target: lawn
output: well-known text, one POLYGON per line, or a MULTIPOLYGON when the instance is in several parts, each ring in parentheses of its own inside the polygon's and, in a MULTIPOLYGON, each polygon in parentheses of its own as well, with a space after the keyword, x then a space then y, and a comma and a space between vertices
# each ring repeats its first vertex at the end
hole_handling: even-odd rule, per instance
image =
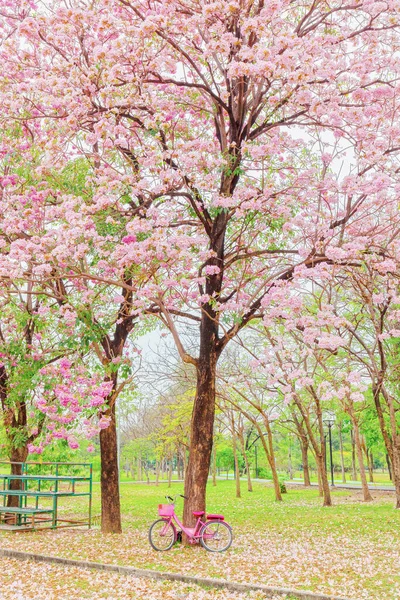
MULTIPOLYGON (((0 546, 39 553, 204 576, 221 578, 243 582, 255 582, 289 588, 306 589, 359 600, 363 599, 390 600, 400 599, 400 576, 398 569, 400 558, 400 511, 394 511, 394 495, 375 492, 375 501, 369 505, 360 501, 360 492, 343 490, 334 492, 334 507, 323 508, 316 489, 290 488, 282 504, 274 502, 271 484, 256 483, 252 494, 243 489, 243 497, 236 500, 233 481, 218 481, 217 487, 210 486, 208 492, 208 507, 210 511, 223 512, 234 528, 235 538, 231 550, 222 555, 209 554, 201 548, 176 546, 169 553, 155 553, 147 542, 148 527, 157 516, 157 504, 163 500, 165 494, 182 492, 182 484, 173 484, 170 491, 164 483, 159 486, 130 483, 121 483, 124 530, 123 536, 113 535, 103 536, 97 528, 90 531, 72 529, 24 534, 0 533, 0 546)), ((99 487, 94 485, 94 514, 100 514, 99 487)), ((78 512, 84 507, 84 500, 76 498, 73 511, 78 512)), ((182 508, 178 503, 177 512, 182 508)))

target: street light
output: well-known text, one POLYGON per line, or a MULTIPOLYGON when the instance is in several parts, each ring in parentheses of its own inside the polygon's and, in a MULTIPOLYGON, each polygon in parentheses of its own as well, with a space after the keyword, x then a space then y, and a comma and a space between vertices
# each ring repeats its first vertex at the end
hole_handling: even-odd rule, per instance
MULTIPOLYGON (((332 435, 331 431, 333 426, 335 422, 335 415, 332 413, 330 413, 327 418, 322 421, 327 425, 328 429, 329 442, 330 450, 330 459, 331 481, 331 486, 335 488, 334 479, 333 457, 332 440, 332 435)), ((326 435, 324 436, 325 444, 325 469, 326 467, 326 435)))

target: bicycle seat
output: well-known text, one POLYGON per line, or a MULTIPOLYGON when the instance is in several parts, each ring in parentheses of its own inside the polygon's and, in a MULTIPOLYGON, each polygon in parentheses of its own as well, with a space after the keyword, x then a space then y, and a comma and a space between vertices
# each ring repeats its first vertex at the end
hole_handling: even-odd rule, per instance
POLYGON ((207 517, 207 519, 212 520, 219 520, 224 521, 224 515, 218 514, 208 514, 207 517))
POLYGON ((198 517, 202 517, 205 513, 205 511, 193 511, 193 516, 198 517))

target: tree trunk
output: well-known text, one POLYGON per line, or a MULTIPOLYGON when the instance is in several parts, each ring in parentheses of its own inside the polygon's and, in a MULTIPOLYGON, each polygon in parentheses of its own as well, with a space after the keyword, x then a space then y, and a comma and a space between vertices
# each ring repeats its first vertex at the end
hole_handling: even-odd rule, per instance
POLYGON ((321 481, 321 485, 323 496, 323 506, 332 506, 332 501, 329 484, 328 480, 327 473, 325 466, 324 455, 323 453, 316 455, 316 460, 321 481))
POLYGON ((241 497, 240 481, 239 462, 238 463, 237 449, 236 436, 233 416, 231 421, 232 425, 232 442, 234 459, 235 471, 236 493, 236 497, 239 498, 241 497))
POLYGON ((400 509, 400 436, 398 433, 394 441, 393 454, 392 472, 393 482, 395 486, 396 496, 396 509, 400 509))
POLYGON ((341 425, 338 429, 339 435, 339 437, 340 454, 341 462, 342 483, 346 483, 345 467, 344 460, 343 441, 342 428, 341 425))
POLYGON ((308 455, 308 449, 309 445, 306 437, 300 437, 300 441, 302 456, 303 472, 304 486, 311 486, 310 475, 308 455))
POLYGON ((271 469, 273 480, 274 489, 275 495, 275 501, 283 501, 280 486, 278 474, 276 468, 275 458, 274 454, 270 455, 269 447, 261 430, 258 425, 256 425, 267 459, 271 469))
POLYGON ((172 480, 173 460, 172 457, 169 461, 168 474, 168 488, 172 487, 171 486, 172 480))
POLYGON ((364 501, 368 502, 373 500, 369 490, 365 471, 359 429, 358 423, 355 417, 351 411, 350 415, 353 423, 354 439, 357 455, 359 465, 360 477, 362 486, 363 496, 364 501))
POLYGON ((251 477, 250 467, 248 458, 245 446, 245 444, 242 430, 241 429, 238 435, 240 443, 241 450, 244 458, 247 477, 247 487, 249 492, 253 492, 251 477))
POLYGON ((319 496, 322 497, 324 496, 324 492, 322 482, 321 472, 319 466, 317 459, 316 460, 316 466, 317 476, 318 482, 319 496))
POLYGON ((179 481, 181 478, 181 466, 179 452, 178 450, 176 457, 177 459, 177 477, 179 481))
POLYGON ((392 475, 395 488, 396 498, 396 509, 400 509, 400 434, 398 433, 397 416, 393 398, 382 385, 382 393, 388 407, 390 420, 390 429, 392 444, 392 449, 391 453, 392 461, 392 475))
POLYGON ((160 461, 156 461, 156 468, 155 485, 157 486, 159 485, 160 467, 160 461))
POLYGON ((189 457, 185 479, 185 493, 186 499, 184 505, 183 523, 187 526, 194 526, 196 520, 193 516, 193 511, 206 510, 206 489, 212 452, 215 410, 215 389, 217 356, 213 348, 216 339, 210 334, 211 339, 206 342, 208 336, 203 336, 202 345, 207 344, 200 348, 200 357, 197 364, 197 386, 192 415, 191 426, 189 457))
POLYGON ((293 471, 292 458, 292 454, 291 437, 289 437, 288 456, 288 475, 290 480, 293 480, 293 471))
POLYGON ((392 476, 392 472, 390 459, 388 454, 386 452, 386 461, 388 469, 389 477, 390 481, 394 480, 393 479, 392 476))
POLYGON ((353 481, 357 481, 356 461, 355 459, 356 455, 356 451, 355 444, 354 433, 352 429, 351 433, 352 453, 352 479, 353 481))
MULTIPOLYGON (((26 462, 28 454, 28 449, 24 446, 20 446, 22 447, 12 449, 10 454, 11 468, 11 475, 22 475, 22 463, 26 462)), ((24 488, 22 480, 17 479, 15 480, 11 480, 9 485, 9 489, 16 491, 24 488)), ((7 507, 19 507, 19 497, 11 495, 7 497, 7 507)))
POLYGON ((374 483, 374 466, 373 455, 371 451, 367 451, 367 456, 369 467, 369 477, 370 483, 374 483))
POLYGON ((212 478, 213 485, 214 487, 217 485, 217 481, 216 477, 217 473, 216 456, 216 448, 214 444, 213 451, 213 459, 212 478))
POLYGON ((111 422, 108 427, 100 431, 101 476, 101 504, 102 508, 101 515, 101 525, 102 533, 122 533, 121 523, 120 500, 119 487, 118 464, 117 435, 115 416, 115 403, 109 410, 108 415, 111 416, 111 422))
POLYGON ((303 419, 310 443, 314 452, 318 473, 320 496, 322 491, 323 501, 323 506, 331 506, 332 502, 326 469, 326 446, 323 427, 322 411, 320 399, 312 386, 310 390, 315 403, 315 409, 318 425, 319 442, 311 424, 309 412, 302 403, 300 397, 296 394, 294 398, 295 403, 301 414, 303 419))
POLYGON ((185 480, 187 467, 187 458, 186 447, 184 447, 183 450, 183 471, 182 475, 184 480, 185 480))

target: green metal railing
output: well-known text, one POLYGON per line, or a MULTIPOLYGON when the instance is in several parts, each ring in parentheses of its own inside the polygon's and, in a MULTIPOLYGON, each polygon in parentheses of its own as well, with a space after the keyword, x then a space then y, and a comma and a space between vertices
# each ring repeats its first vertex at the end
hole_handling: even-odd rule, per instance
POLYGON ((78 526, 86 526, 91 527, 92 515, 92 481, 93 471, 91 463, 39 462, 16 462, 0 461, 0 480, 3 484, 0 494, 3 498, 3 506, 0 506, 0 528, 32 530, 37 525, 51 523, 51 528, 78 526), (88 496, 88 520, 74 520, 59 517, 59 499, 65 497, 77 497, 80 496, 88 496), (48 498, 51 502, 51 508, 39 507, 39 498, 48 498), (6 506, 7 501, 12 497, 18 497, 18 506, 6 506), (86 482, 88 483, 89 491, 83 491, 75 486, 86 482), (34 499, 34 506, 28 506, 28 498, 34 499), (66 483, 70 486, 68 490, 63 489, 62 485, 66 483), (8 473, 1 472, 7 468, 8 473), (11 482, 19 482, 18 486, 11 482))

